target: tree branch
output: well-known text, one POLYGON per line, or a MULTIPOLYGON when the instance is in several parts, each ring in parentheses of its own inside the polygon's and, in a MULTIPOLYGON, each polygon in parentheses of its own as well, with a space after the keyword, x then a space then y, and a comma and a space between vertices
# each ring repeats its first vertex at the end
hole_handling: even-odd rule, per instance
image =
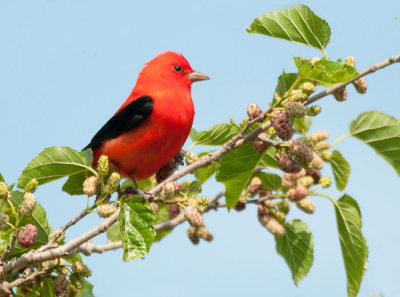
POLYGON ((348 85, 349 84, 360 78, 384 68, 392 64, 400 62, 400 55, 398 55, 389 58, 379 63, 370 66, 361 72, 360 75, 353 79, 347 82, 337 84, 330 88, 328 88, 321 92, 309 98, 309 99, 303 104, 308 105, 315 102, 320 99, 334 93, 341 88, 348 85))

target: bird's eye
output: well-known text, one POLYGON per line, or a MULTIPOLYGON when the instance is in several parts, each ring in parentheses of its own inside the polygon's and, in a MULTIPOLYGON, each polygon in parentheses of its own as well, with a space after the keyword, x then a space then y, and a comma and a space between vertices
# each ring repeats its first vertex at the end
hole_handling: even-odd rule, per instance
POLYGON ((175 71, 179 73, 180 72, 182 71, 182 67, 179 65, 175 65, 174 68, 175 71))

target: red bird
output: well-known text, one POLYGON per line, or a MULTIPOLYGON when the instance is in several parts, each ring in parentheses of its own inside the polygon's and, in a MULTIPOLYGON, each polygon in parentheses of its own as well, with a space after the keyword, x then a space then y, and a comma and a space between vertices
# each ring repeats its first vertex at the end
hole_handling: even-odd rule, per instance
POLYGON ((91 141, 84 149, 93 149, 93 165, 95 166, 101 155, 107 155, 110 161, 118 167, 123 176, 132 178, 133 181, 147 179, 177 155, 189 135, 192 125, 195 112, 191 96, 191 86, 193 82, 210 79, 206 75, 193 71, 187 60, 181 54, 169 51, 160 54, 146 64, 139 74, 136 84, 128 98, 114 115, 96 134, 91 141))

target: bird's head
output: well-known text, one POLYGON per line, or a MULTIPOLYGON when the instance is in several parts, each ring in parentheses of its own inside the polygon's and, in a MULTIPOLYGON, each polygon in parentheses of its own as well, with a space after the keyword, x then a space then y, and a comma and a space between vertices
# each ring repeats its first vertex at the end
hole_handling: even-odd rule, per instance
POLYGON ((158 83, 162 85, 169 86, 179 84, 177 85, 185 86, 190 88, 192 82, 200 81, 210 79, 207 75, 194 71, 188 62, 182 54, 170 51, 165 51, 148 62, 139 75, 138 81, 141 80, 147 80, 158 83))

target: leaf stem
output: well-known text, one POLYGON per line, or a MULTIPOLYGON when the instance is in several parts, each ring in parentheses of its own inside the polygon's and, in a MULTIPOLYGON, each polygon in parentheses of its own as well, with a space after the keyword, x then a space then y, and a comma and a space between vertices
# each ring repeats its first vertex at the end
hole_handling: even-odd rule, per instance
POLYGON ((322 193, 309 193, 310 196, 318 196, 326 198, 332 202, 334 204, 336 204, 336 201, 334 199, 327 195, 322 193))
POLYGON ((323 52, 325 59, 329 60, 329 58, 324 48, 321 48, 322 53, 323 52))
POLYGON ((330 144, 328 148, 331 148, 338 144, 340 142, 348 137, 352 136, 352 134, 350 133, 343 135, 337 139, 331 144, 330 144))

